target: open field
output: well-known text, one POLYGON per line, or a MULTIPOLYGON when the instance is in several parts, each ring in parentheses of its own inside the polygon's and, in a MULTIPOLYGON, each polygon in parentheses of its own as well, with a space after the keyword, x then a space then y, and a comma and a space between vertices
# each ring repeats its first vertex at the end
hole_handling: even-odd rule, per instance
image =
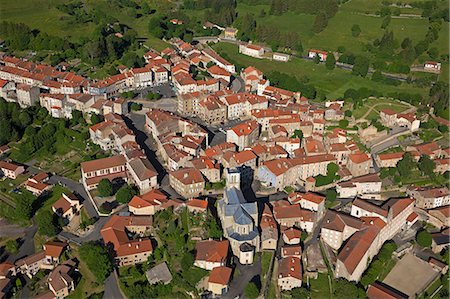
MULTIPOLYGON (((381 1, 352 0, 340 6, 338 13, 332 18, 331 18, 327 27, 323 32, 316 34, 312 33, 312 28, 315 17, 312 15, 290 12, 284 14, 279 16, 267 15, 263 17, 258 15, 261 10, 267 12, 271 9, 269 5, 250 5, 239 3, 237 9, 240 16, 250 13, 254 14, 257 23, 260 22, 268 25, 275 26, 282 32, 296 31, 300 36, 304 49, 317 48, 334 51, 340 46, 344 46, 347 50, 356 54, 360 54, 364 52, 364 45, 376 39, 382 37, 383 33, 381 26, 383 19, 382 17, 366 15, 366 13, 373 14, 382 7, 381 1), (356 38, 351 35, 351 28, 354 24, 358 24, 361 28, 361 32, 360 36, 356 38)), ((407 36, 416 43, 424 38, 428 27, 428 20, 417 18, 392 18, 391 22, 388 29, 394 31, 394 38, 400 42, 407 36)), ((436 47, 442 55, 448 52, 448 27, 443 24, 439 36, 438 40, 432 43, 430 47, 436 47)), ((406 14, 421 14, 421 10, 409 8, 402 8, 401 11, 406 14)))
MULTIPOLYGON (((49 34, 67 38, 73 41, 78 41, 80 38, 87 37, 92 33, 96 26, 92 22, 79 24, 69 21, 72 17, 56 8, 56 6, 63 3, 68 3, 64 0, 30 0, 16 1, 0 0, 0 20, 24 23, 33 29, 38 29, 49 34)), ((138 37, 147 39, 145 45, 161 50, 167 46, 165 42, 156 38, 148 33, 148 24, 151 16, 143 16, 140 18, 136 18, 131 15, 127 9, 119 9, 111 6, 108 0, 88 0, 85 5, 90 9, 96 9, 104 12, 116 18, 122 23, 127 25, 137 31, 138 37)))
POLYGON ((317 65, 312 62, 297 58, 293 58, 287 63, 254 58, 238 53, 238 46, 233 44, 223 43, 219 43, 212 46, 219 53, 223 52, 235 63, 246 66, 250 65, 256 67, 265 73, 276 71, 301 78, 308 77, 309 83, 316 87, 319 93, 325 95, 330 99, 342 96, 347 89, 365 87, 371 90, 381 90, 387 93, 394 92, 401 92, 416 93, 424 95, 427 94, 427 90, 422 88, 418 88, 408 84, 404 83, 399 86, 393 86, 373 81, 367 78, 358 77, 351 74, 351 72, 337 68, 331 71, 327 70, 324 64, 317 65))
POLYGON ((373 119, 378 118, 380 110, 385 109, 390 109, 396 112, 402 112, 410 108, 407 105, 397 101, 388 99, 370 99, 363 102, 363 106, 358 108, 353 111, 353 115, 355 119, 359 119, 366 115, 365 118, 369 120, 373 119))

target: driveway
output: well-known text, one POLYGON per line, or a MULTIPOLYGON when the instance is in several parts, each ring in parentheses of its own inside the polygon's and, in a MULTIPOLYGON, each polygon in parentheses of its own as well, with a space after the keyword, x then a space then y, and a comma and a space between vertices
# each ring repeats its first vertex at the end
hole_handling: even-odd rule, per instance
POLYGON ((93 230, 86 235, 84 236, 77 236, 71 233, 63 231, 58 234, 58 237, 64 240, 66 240, 77 244, 80 245, 83 243, 91 241, 96 241, 101 239, 102 238, 100 232, 103 227, 105 224, 110 218, 111 217, 100 217, 98 221, 94 224, 94 226, 93 230))
POLYGON ((257 285, 261 283, 260 281, 261 273, 261 257, 257 261, 251 265, 241 265, 236 257, 233 257, 236 267, 239 271, 239 275, 233 279, 230 285, 229 290, 222 298, 225 299, 233 299, 237 297, 242 298, 243 296, 244 290, 248 283, 255 282, 257 285))
POLYGON ((121 292, 120 290, 115 272, 114 272, 105 280, 104 284, 105 290, 103 297, 103 299, 124 299, 124 297, 121 292))

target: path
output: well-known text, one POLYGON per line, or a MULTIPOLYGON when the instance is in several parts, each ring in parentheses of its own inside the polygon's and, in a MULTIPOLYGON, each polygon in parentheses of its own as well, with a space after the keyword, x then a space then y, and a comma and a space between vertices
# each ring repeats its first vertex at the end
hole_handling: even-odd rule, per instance
POLYGON ((122 299, 126 298, 121 291, 119 286, 118 279, 116 272, 115 271, 110 274, 110 275, 105 281, 104 285, 105 287, 105 291, 103 297, 103 299, 122 299))
MULTIPOLYGON (((357 123, 367 121, 366 118, 370 113, 370 112, 378 106, 386 105, 388 103, 378 103, 373 105, 365 112, 366 113, 357 120, 356 121, 357 123)), ((411 105, 410 104, 410 108, 400 113, 409 113, 411 110, 416 109, 415 107, 411 107, 411 105)), ((408 103, 391 103, 388 105, 395 106, 404 105, 408 103)))

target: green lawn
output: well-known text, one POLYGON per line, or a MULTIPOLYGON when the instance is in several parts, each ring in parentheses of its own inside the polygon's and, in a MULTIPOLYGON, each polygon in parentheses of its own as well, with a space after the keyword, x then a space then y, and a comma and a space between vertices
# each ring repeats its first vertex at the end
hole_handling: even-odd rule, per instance
POLYGON ((262 283, 264 284, 267 278, 267 273, 269 269, 271 260, 273 255, 273 252, 271 251, 263 251, 261 254, 261 267, 262 279, 262 283))
POLYGON ((365 100, 363 106, 358 108, 353 111, 353 115, 355 119, 359 119, 362 117, 373 107, 372 109, 366 117, 367 120, 378 119, 380 110, 385 109, 390 109, 396 112, 402 112, 408 109, 410 107, 398 101, 393 100, 384 98, 386 99, 371 99, 365 100))
POLYGON ((238 46, 233 44, 225 43, 218 43, 212 46, 218 53, 223 52, 235 63, 245 66, 253 65, 265 73, 273 71, 277 71, 301 78, 309 77, 309 83, 316 87, 320 94, 324 94, 331 99, 342 96, 347 89, 365 87, 372 90, 382 90, 387 93, 392 92, 401 92, 418 93, 423 95, 427 94, 427 90, 422 88, 418 88, 408 84, 404 83, 399 86, 392 86, 373 81, 368 78, 362 78, 353 75, 348 71, 337 68, 331 71, 327 70, 323 64, 317 65, 312 62, 297 58, 293 58, 287 63, 271 61, 263 59, 252 58, 238 53, 238 46))
POLYGON ((332 296, 332 291, 330 291, 330 285, 329 281, 328 274, 319 273, 317 279, 311 279, 309 280, 311 288, 311 298, 314 299, 331 298, 332 296))

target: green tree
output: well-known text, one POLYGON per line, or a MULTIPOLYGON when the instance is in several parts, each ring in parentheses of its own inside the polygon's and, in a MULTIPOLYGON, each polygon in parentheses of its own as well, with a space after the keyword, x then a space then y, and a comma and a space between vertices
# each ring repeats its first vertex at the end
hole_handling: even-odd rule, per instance
POLYGON ((410 153, 408 151, 403 157, 397 164, 397 169, 400 175, 406 178, 410 176, 413 168, 414 168, 415 164, 410 153))
POLYGON ((36 219, 38 226, 39 233, 50 237, 55 236, 60 230, 58 223, 56 214, 48 210, 43 210, 36 214, 36 219))
POLYGON ((6 241, 5 247, 6 251, 10 253, 11 254, 16 254, 18 252, 19 248, 19 246, 17 240, 13 239, 6 241))
POLYGON ((423 247, 430 247, 432 243, 432 238, 431 234, 427 231, 425 230, 421 230, 423 231, 418 232, 416 236, 416 240, 419 245, 423 247))
POLYGON ((364 289, 360 288, 356 285, 353 283, 348 281, 348 280, 342 278, 340 279, 335 280, 334 292, 333 293, 333 298, 342 299, 355 298, 353 299, 360 298, 366 298, 366 295, 364 289))
POLYGON ((328 189, 326 192, 326 200, 332 203, 333 202, 337 199, 337 191, 334 189, 328 189))
POLYGON ((358 24, 354 24, 351 28, 352 36, 354 37, 358 37, 360 35, 361 31, 361 29, 359 25, 358 24))
POLYGON ((362 56, 358 56, 355 58, 355 62, 353 66, 352 73, 355 75, 359 76, 364 77, 367 75, 369 68, 369 59, 366 57, 362 56))
POLYGON ((424 174, 428 176, 430 176, 434 175, 434 171, 435 167, 436 166, 434 161, 430 159, 430 157, 426 155, 425 155, 420 158, 418 166, 419 170, 424 174))
POLYGON ((331 70, 335 68, 336 60, 334 56, 330 51, 327 56, 326 62, 325 64, 327 69, 331 70))
POLYGON ((303 137, 303 132, 301 130, 297 129, 295 131, 294 129, 293 136, 292 134, 291 138, 297 138, 302 139, 303 137))
POLYGON ((128 203, 133 197, 133 196, 138 194, 138 193, 134 187, 129 185, 124 185, 126 186, 122 186, 117 192, 116 195, 116 199, 119 203, 124 204, 128 203))
POLYGON ((391 21, 391 17, 392 16, 388 15, 383 19, 382 25, 381 23, 381 28, 384 29, 386 29, 387 28, 391 21))
POLYGON ((253 282, 249 282, 251 283, 248 283, 244 290, 245 297, 248 299, 256 299, 259 295, 259 290, 255 283, 253 282))
POLYGON ((107 179, 103 179, 99 182, 98 187, 98 191, 100 196, 102 197, 111 196, 113 193, 113 187, 111 182, 107 179))
POLYGON ((350 110, 346 110, 344 113, 345 117, 351 117, 352 115, 352 111, 350 110))
POLYGON ((132 102, 130 106, 131 110, 134 111, 138 111, 142 110, 142 104, 136 103, 137 102, 132 102))
POLYGON ((341 119, 340 121, 339 119, 339 127, 344 129, 348 127, 349 123, 349 121, 345 119, 341 119))
POLYGON ((100 116, 95 113, 92 113, 90 119, 92 125, 94 125, 100 123, 102 121, 100 117, 100 116))
POLYGON ((106 247, 97 244, 92 242, 82 244, 79 248, 79 252, 81 260, 84 261, 89 269, 95 277, 98 283, 103 283, 113 270, 113 265, 111 261, 106 247))

